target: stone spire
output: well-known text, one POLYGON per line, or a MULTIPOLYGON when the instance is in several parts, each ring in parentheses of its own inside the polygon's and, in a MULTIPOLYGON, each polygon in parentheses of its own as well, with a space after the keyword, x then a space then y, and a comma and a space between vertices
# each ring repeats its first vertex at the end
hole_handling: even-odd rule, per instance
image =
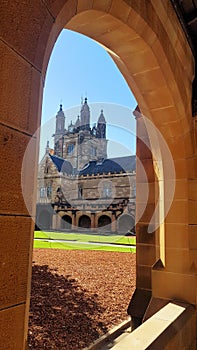
POLYGON ((65 128, 65 115, 62 109, 62 104, 60 104, 60 108, 56 116, 56 127, 54 137, 54 154, 58 156, 62 156, 63 152, 63 147, 65 128))
POLYGON ((106 138, 106 121, 103 113, 103 109, 101 109, 101 111, 100 115, 98 119, 97 126, 97 137, 100 138, 106 138))
POLYGON ((49 154, 50 149, 49 146, 49 141, 47 141, 46 148, 45 149, 45 153, 48 154, 49 154))
POLYGON ((80 114, 81 120, 81 129, 84 130, 90 130, 90 111, 89 107, 87 103, 87 98, 85 98, 84 103, 82 106, 80 114))
POLYGON ((60 134, 64 132, 65 126, 65 115, 62 109, 62 104, 60 104, 60 108, 56 116, 56 133, 60 134))
POLYGON ((77 120, 75 124, 75 128, 79 128, 81 124, 80 117, 78 114, 77 120))

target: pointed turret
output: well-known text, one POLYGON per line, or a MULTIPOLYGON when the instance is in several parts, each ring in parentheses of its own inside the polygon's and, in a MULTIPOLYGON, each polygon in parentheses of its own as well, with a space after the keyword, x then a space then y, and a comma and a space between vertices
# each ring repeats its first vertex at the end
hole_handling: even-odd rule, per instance
POLYGON ((56 133, 63 133, 65 128, 65 115, 62 109, 62 104, 60 104, 60 108, 56 116, 56 133))
POLYGON ((80 118, 80 117, 78 114, 77 120, 75 124, 75 128, 80 128, 81 123, 80 118))
POLYGON ((50 149, 49 146, 49 142, 48 140, 46 146, 45 150, 45 154, 49 154, 50 149))
POLYGON ((84 104, 82 106, 80 115, 81 119, 81 129, 84 130, 90 130, 90 111, 89 107, 87 103, 87 98, 85 98, 84 104))
POLYGON ((54 154, 58 156, 62 156, 63 152, 63 148, 65 128, 65 115, 62 108, 62 104, 60 104, 60 108, 56 116, 56 128, 54 136, 54 154))
POLYGON ((71 122, 69 126, 68 127, 68 131, 69 133, 73 133, 74 129, 74 126, 71 119, 71 122))
POLYGON ((101 111, 100 115, 98 119, 97 128, 97 137, 100 138, 106 138, 106 122, 103 112, 102 108, 101 111))

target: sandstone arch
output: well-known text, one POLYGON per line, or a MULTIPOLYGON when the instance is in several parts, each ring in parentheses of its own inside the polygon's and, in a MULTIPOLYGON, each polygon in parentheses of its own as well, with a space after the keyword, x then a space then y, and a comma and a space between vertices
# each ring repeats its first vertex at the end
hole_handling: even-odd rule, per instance
MULTIPOLYGON (((162 242, 157 231, 155 236, 147 236, 145 230, 147 222, 144 215, 137 237, 137 287, 142 290, 151 289, 154 297, 168 299, 176 298, 196 305, 196 238, 197 231, 196 208, 196 183, 197 175, 195 146, 193 140, 191 103, 192 95, 192 82, 194 75, 194 58, 170 1, 153 1, 105 0, 77 1, 49 0, 33 2, 10 2, 6 5, 0 4, 1 21, 0 26, 1 40, 0 45, 1 55, 0 76, 3 83, 0 96, 1 120, 0 130, 2 151, 1 156, 2 179, 1 184, 1 250, 5 268, 0 277, 1 334, 5 335, 2 344, 6 344, 12 349, 24 349, 26 341, 31 271, 33 228, 31 217, 35 215, 32 195, 36 176, 34 171, 37 161, 36 157, 38 145, 34 137, 32 144, 32 156, 28 159, 22 180, 23 186, 30 203, 30 213, 26 209, 21 188, 21 168, 25 149, 40 122, 43 83, 50 54, 59 33, 65 27, 77 30, 91 37, 104 45, 113 58, 136 97, 142 112, 157 126, 164 137, 172 153, 176 172, 176 188, 173 202, 165 221, 165 229, 162 242), (18 241, 18 231, 23 239, 19 251, 13 251, 7 241, 7 227, 13 244, 18 241), (164 263, 151 270, 150 265, 159 260, 164 263), (9 272, 13 259, 16 263, 11 275, 9 272), (13 289, 13 278, 17 279, 17 287, 13 289), (7 176, 7 163, 12 165, 7 176), (23 261, 19 258, 23 251, 23 261), (9 318, 9 327, 6 326, 9 318)), ((154 197, 147 203, 147 213, 153 209, 154 197)), ((148 159, 142 159, 146 168, 153 162, 148 159)), ((161 205, 165 205, 165 194, 161 205)), ((154 181, 149 185, 154 187, 154 181)))

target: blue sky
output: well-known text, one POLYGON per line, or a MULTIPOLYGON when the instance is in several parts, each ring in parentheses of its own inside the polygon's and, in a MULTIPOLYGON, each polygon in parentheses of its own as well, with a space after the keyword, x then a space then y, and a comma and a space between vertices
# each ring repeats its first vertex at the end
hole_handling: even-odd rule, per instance
POLYGON ((98 43, 87 37, 69 30, 63 30, 60 35, 56 43, 52 52, 47 71, 44 90, 42 112, 41 147, 41 157, 43 154, 47 139, 50 141, 50 146, 53 147, 53 142, 51 136, 54 132, 55 122, 55 116, 59 108, 59 104, 62 103, 66 118, 66 127, 71 120, 75 121, 80 111, 81 99, 87 97, 91 113, 91 122, 96 122, 102 108, 103 109, 107 124, 108 152, 108 156, 112 157, 131 154, 135 153, 135 121, 132 112, 135 108, 136 102, 126 82, 110 56, 98 43))

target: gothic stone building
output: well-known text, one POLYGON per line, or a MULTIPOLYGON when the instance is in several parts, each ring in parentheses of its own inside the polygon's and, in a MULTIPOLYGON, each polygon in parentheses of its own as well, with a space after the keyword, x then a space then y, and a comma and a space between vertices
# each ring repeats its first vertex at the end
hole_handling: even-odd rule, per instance
POLYGON ((62 104, 56 116, 56 128, 54 136, 54 150, 50 150, 48 143, 47 145, 46 152, 39 165, 37 188, 37 204, 36 227, 40 229, 65 230, 85 230, 115 232, 124 233, 133 228, 135 224, 135 156, 123 157, 107 159, 106 121, 102 109, 97 124, 90 128, 90 110, 86 98, 81 108, 80 114, 77 118, 76 123, 71 122, 67 130, 65 127, 65 115, 62 109, 62 104))

